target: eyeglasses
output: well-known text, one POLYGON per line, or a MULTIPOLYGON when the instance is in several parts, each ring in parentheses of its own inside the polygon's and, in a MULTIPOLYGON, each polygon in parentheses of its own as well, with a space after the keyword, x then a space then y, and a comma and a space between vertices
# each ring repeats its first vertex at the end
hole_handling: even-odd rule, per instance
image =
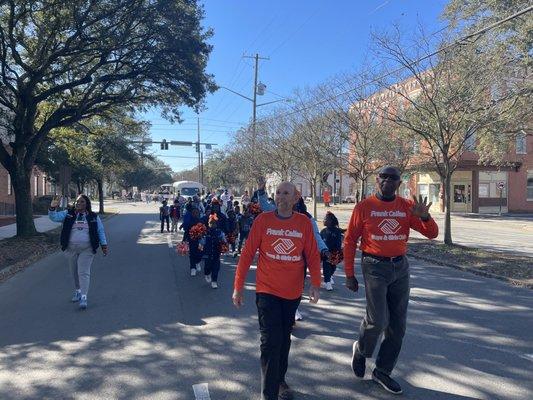
POLYGON ((394 181, 396 181, 400 180, 400 176, 395 174, 380 173, 378 176, 379 176, 379 178, 383 180, 390 179, 394 181))

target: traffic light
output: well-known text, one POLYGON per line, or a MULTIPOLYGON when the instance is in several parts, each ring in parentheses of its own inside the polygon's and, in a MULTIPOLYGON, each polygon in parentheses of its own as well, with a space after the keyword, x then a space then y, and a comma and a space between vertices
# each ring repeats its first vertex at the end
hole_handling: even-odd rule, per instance
POLYGON ((199 142, 195 142, 196 150, 196 152, 200 152, 200 144, 199 142))
POLYGON ((168 141, 167 143, 166 139, 163 139, 161 143, 161 150, 168 150, 168 141))

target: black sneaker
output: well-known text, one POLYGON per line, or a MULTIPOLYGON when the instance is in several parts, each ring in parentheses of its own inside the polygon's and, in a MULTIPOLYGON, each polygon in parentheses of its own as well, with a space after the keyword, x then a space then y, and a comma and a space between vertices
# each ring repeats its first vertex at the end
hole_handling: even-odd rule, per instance
POLYGON ((356 377, 362 379, 364 378, 366 366, 366 358, 362 356, 358 350, 357 346, 357 341, 353 343, 352 365, 352 369, 356 377))
POLYGON ((292 389, 288 386, 286 382, 281 382, 279 388, 278 400, 293 400, 294 398, 294 393, 292 389))
POLYGON ((399 395, 402 394, 402 389, 400 385, 388 375, 381 372, 374 368, 372 375, 372 379, 379 384, 386 390, 391 393, 399 395))

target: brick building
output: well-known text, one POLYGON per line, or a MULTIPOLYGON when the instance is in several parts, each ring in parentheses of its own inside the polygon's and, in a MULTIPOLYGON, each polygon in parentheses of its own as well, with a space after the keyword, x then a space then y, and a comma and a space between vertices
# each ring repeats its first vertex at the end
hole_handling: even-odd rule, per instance
MULTIPOLYGON (((5 168, 0 165, 0 215, 14 215, 15 211, 15 197, 9 174, 5 168)), ((54 194, 55 190, 54 186, 47 178, 46 174, 41 171, 36 167, 33 168, 31 179, 31 190, 32 198, 36 198, 45 195, 54 194)))
MULTIPOLYGON (((529 132, 522 131, 504 158, 505 166, 491 165, 480 165, 475 150, 476 140, 474 135, 470 137, 466 145, 470 151, 465 151, 458 161, 458 166, 452 176, 451 188, 452 192, 451 207, 451 212, 484 213, 492 213, 500 211, 512 213, 533 213, 533 135, 529 132)), ((402 177, 403 184, 400 188, 400 195, 407 197, 413 194, 427 196, 429 200, 433 202, 432 211, 437 212, 444 210, 444 200, 443 189, 438 175, 430 164, 420 162, 424 149, 424 143, 420 142, 416 147, 417 151, 413 156, 411 161, 402 177)), ((364 100, 369 104, 376 103, 381 104, 385 101, 395 100, 402 107, 407 107, 406 103, 394 98, 393 91, 381 91, 364 100)), ((413 77, 399 84, 406 95, 410 97, 415 96, 421 91, 417 81, 413 77)), ((366 192, 367 196, 375 190, 374 185, 375 177, 370 177, 366 192)))

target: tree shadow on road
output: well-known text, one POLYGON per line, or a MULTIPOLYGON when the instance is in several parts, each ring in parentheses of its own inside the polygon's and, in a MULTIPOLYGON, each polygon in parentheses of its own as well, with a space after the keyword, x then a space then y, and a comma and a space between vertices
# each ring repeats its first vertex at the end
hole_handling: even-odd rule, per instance
MULTIPOLYGON (((57 254, 0 287, 0 384, 0 399, 29 399, 39 398, 192 399, 192 384, 209 381, 212 400, 255 399, 259 391, 259 337, 253 284, 255 271, 251 269, 247 282, 244 307, 237 311, 230 302, 236 260, 225 256, 220 276, 220 288, 213 291, 201 276, 191 277, 187 258, 177 256, 150 216, 140 215, 135 222, 114 218, 117 231, 110 256, 96 259, 89 309, 81 313, 67 299, 71 289, 61 254, 57 254), (131 242, 137 243, 132 251, 131 242)), ((395 374, 404 386, 406 398, 416 400, 438 399, 447 400, 502 398, 502 383, 512 399, 525 399, 532 385, 528 382, 529 361, 517 356, 530 350, 530 329, 525 329, 533 303, 529 292, 454 270, 412 262, 412 299, 405 342, 395 374), (429 382, 436 382, 436 389, 427 389, 429 382), (440 391, 445 386, 450 393, 440 391)), ((322 292, 321 302, 315 306, 303 301, 301 309, 305 316, 293 333, 288 382, 299 394, 298 398, 310 400, 389 399, 389 395, 371 381, 356 381, 350 368, 351 347, 365 310, 364 293, 355 295, 342 287, 343 279, 339 276, 335 292, 322 292)))

